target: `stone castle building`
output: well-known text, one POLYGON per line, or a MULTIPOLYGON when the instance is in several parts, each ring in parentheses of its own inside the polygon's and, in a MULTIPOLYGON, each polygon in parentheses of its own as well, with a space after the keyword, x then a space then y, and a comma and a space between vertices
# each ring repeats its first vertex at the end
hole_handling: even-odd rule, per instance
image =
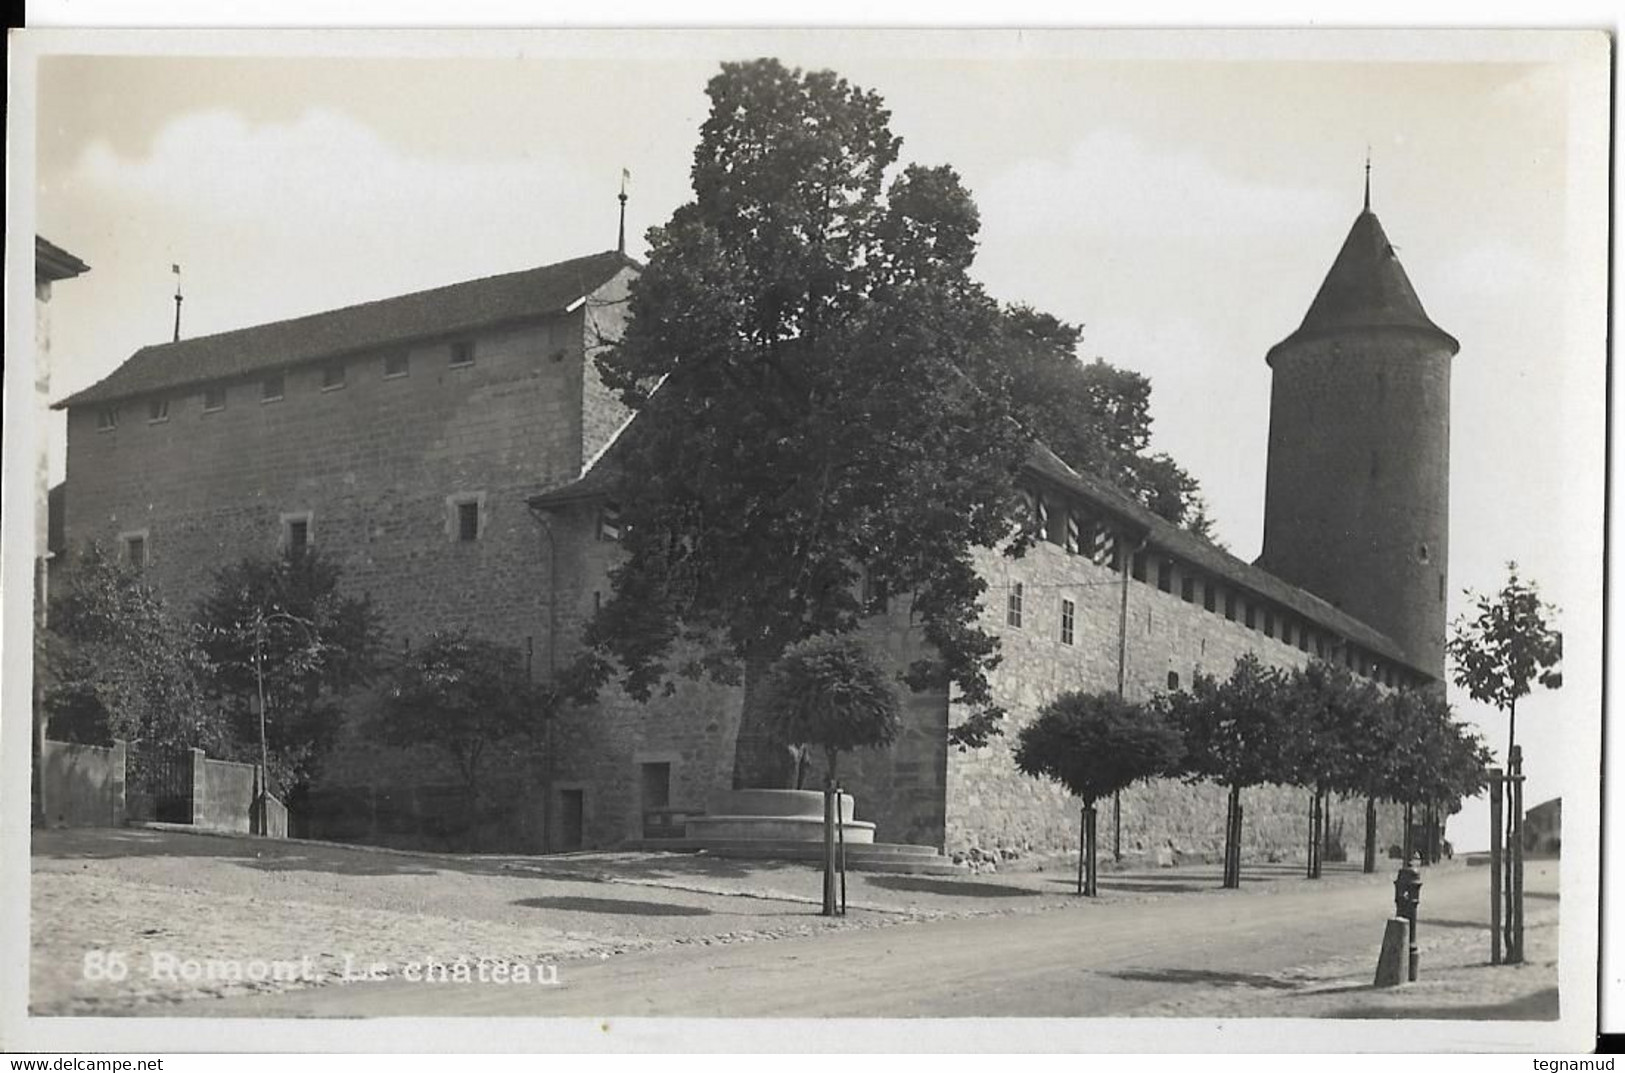
MULTIPOLYGON (((190 608, 219 567, 246 556, 314 546, 341 565, 347 588, 370 593, 395 641, 460 627, 530 651, 538 679, 561 667, 608 584, 617 553, 614 445, 630 417, 596 377, 593 353, 617 332, 636 264, 612 252, 281 322, 141 349, 106 379, 58 404, 68 415, 66 542, 117 547, 175 606, 190 608)), ((1251 565, 1164 521, 1106 483, 1035 445, 1022 480, 1044 538, 1019 561, 986 552, 983 625, 1000 636, 1004 657, 992 684, 1008 713, 1002 738, 979 750, 949 749, 947 693, 906 696, 903 734, 891 750, 857 755, 842 773, 880 841, 1024 853, 1075 845, 1077 808, 1058 788, 1020 775, 1010 756, 1017 729, 1064 689, 1116 690, 1135 700, 1187 685, 1198 671, 1223 676, 1244 652, 1279 666, 1333 659, 1386 686, 1436 686, 1443 678, 1449 363, 1457 344, 1429 321, 1367 203, 1300 327, 1268 355, 1274 370, 1264 556, 1251 565)), ((729 788, 741 700, 737 689, 682 681, 674 694, 640 705, 611 686, 594 706, 550 721, 540 757, 517 775, 504 843, 525 850, 604 847, 642 838, 662 810, 701 812, 712 792, 729 788)), ((1158 781, 1123 793, 1117 828, 1124 854, 1208 854, 1223 841, 1219 789, 1158 781)), ((1258 856, 1301 854, 1308 827, 1303 793, 1263 787, 1249 792, 1245 851, 1258 856)), ((867 639, 900 668, 925 644, 899 596, 865 627, 867 639)), ((377 754, 335 765, 329 779, 378 787, 430 777, 377 754)), ((1364 802, 1336 806, 1329 827, 1358 841, 1364 802)), ((1399 842, 1398 818, 1384 811, 1380 845, 1399 842)))

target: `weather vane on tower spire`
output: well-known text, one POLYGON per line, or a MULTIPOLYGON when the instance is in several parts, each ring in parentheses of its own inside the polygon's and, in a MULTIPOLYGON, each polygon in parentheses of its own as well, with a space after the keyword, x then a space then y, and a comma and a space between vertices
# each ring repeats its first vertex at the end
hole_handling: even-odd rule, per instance
POLYGON ((1371 207, 1370 200, 1370 185, 1371 159, 1370 146, 1368 142, 1365 163, 1364 210, 1369 212, 1371 207))

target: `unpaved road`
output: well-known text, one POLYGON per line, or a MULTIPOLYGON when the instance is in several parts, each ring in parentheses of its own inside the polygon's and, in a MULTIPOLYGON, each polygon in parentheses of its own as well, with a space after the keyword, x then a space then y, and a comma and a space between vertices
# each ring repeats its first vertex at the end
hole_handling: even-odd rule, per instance
POLYGON ((1488 968, 1487 872, 1457 864, 1426 870, 1422 902, 1423 982, 1403 989, 1376 992, 1369 985, 1384 919, 1392 912, 1392 887, 1372 880, 1320 884, 1284 882, 1265 894, 1218 892, 1134 902, 1109 901, 1032 914, 938 921, 731 946, 669 949, 559 965, 558 987, 492 983, 422 983, 399 978, 183 1004, 172 1011, 184 1015, 279 1016, 725 1016, 736 1017, 1261 1016, 1551 1018, 1557 1015, 1556 971, 1557 869, 1555 862, 1531 862, 1527 879, 1530 964, 1518 967, 1488 968))

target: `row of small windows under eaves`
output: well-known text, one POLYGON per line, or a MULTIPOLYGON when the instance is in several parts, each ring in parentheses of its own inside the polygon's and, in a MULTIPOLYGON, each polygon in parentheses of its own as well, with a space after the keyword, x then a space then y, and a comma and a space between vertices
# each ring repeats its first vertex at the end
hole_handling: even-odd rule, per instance
MULTIPOLYGON (((445 528, 449 539, 457 544, 478 542, 484 534, 486 521, 485 496, 483 492, 455 494, 447 499, 445 528)), ((287 556, 300 556, 316 546, 314 511, 282 513, 279 523, 279 550, 287 556)), ((119 559, 127 566, 137 570, 145 569, 155 554, 150 528, 118 534, 119 559)))
MULTIPOLYGON (((1323 660, 1343 663, 1351 671, 1388 686, 1415 684, 1411 675, 1402 668, 1383 663, 1336 636, 1269 603, 1225 586, 1189 567, 1182 561, 1142 549, 1128 556, 1130 577, 1171 595, 1176 591, 1185 603, 1200 604, 1203 609, 1323 660)), ((1028 516, 1038 538, 1121 573, 1126 541, 1108 522, 1073 504, 1064 504, 1042 493, 1025 493, 1028 516)), ((1023 628, 1025 594, 1022 583, 1015 582, 1007 594, 1006 625, 1023 628)), ((1073 645, 1075 608, 1070 600, 1062 597, 1059 607, 1059 643, 1073 645)))
MULTIPOLYGON (((205 385, 201 392, 201 412, 206 415, 226 410, 231 401, 271 404, 283 402, 287 396, 287 371, 277 370, 263 374, 255 384, 238 382, 205 385), (252 386, 252 394, 244 394, 252 386)), ((349 381, 351 370, 362 365, 381 364, 381 379, 396 380, 410 377, 412 370, 412 355, 404 350, 387 353, 380 359, 348 359, 325 362, 316 367, 318 372, 316 383, 318 392, 331 392, 343 389, 349 381)), ((149 425, 163 424, 170 419, 172 402, 191 395, 177 396, 162 395, 150 397, 138 404, 149 425)), ((446 345, 447 368, 466 368, 475 365, 475 343, 471 340, 460 340, 446 345)), ((97 412, 97 429, 103 433, 117 429, 126 411, 122 405, 101 407, 97 412)))

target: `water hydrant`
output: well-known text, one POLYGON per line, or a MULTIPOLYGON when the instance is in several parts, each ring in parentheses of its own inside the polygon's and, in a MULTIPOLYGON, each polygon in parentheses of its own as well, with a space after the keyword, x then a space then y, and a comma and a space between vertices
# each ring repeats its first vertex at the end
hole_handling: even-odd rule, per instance
POLYGON ((1396 916, 1407 920, 1409 927, 1408 978, 1412 983, 1418 979, 1419 957, 1417 942, 1417 915, 1422 881, 1419 874, 1411 865, 1411 861, 1408 856, 1394 880, 1396 916))

